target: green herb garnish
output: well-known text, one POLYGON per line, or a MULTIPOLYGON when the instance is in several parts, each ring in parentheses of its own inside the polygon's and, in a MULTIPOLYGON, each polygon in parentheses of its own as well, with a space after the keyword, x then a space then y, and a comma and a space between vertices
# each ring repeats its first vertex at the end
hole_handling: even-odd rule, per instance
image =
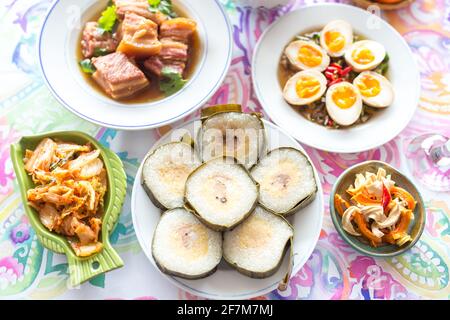
POLYGON ((383 60, 380 64, 374 71, 379 73, 383 75, 385 75, 387 73, 389 66, 389 57, 387 53, 386 54, 383 60))
POLYGON ((177 15, 173 9, 172 2, 171 0, 148 0, 149 6, 149 10, 152 12, 158 12, 158 11, 172 18, 178 17, 177 16, 177 15))
POLYGON ((79 62, 82 71, 85 73, 89 74, 93 74, 96 70, 96 69, 91 60, 90 59, 87 59, 80 61, 80 64, 79 62))
POLYGON ((168 67, 164 67, 161 71, 161 76, 163 77, 160 81, 160 90, 164 92, 166 96, 172 95, 173 94, 183 88, 183 87, 187 81, 187 80, 183 79, 181 74, 172 68, 168 67))
POLYGON ((316 32, 318 33, 313 33, 311 38, 313 38, 311 39, 317 43, 320 43, 320 33, 316 32))
POLYGON ((94 56, 97 57, 106 55, 110 53, 110 51, 108 49, 104 48, 95 48, 94 51, 94 56))
POLYGON ((98 21, 98 28, 101 33, 108 32, 112 32, 117 20, 116 7, 115 5, 110 5, 112 6, 108 6, 102 13, 101 16, 98 21))

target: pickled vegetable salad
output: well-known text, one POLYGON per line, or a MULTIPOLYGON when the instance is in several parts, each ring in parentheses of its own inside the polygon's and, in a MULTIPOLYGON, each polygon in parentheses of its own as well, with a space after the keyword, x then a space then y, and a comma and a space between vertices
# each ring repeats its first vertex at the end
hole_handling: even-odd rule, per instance
POLYGON ((346 191, 351 197, 352 206, 338 194, 335 195, 335 208, 342 218, 342 225, 344 230, 350 234, 356 236, 360 236, 368 240, 371 245, 376 247, 384 243, 394 244, 401 246, 413 239, 408 233, 408 228, 411 222, 414 218, 414 211, 416 202, 410 193, 403 189, 396 186, 390 175, 387 175, 385 169, 379 168, 377 174, 366 172, 365 175, 361 174, 357 174, 354 183, 346 191))
POLYGON ((103 212, 104 198, 107 188, 107 177, 103 162, 99 157, 100 151, 92 148, 89 144, 81 145, 44 138, 38 145, 34 151, 26 150, 26 154, 24 159, 25 169, 31 176, 32 180, 36 184, 35 188, 28 190, 27 197, 30 205, 38 211, 41 222, 49 230, 68 237, 69 241, 77 256, 88 256, 100 251, 102 247, 102 243, 98 239, 102 223, 101 219, 103 212))

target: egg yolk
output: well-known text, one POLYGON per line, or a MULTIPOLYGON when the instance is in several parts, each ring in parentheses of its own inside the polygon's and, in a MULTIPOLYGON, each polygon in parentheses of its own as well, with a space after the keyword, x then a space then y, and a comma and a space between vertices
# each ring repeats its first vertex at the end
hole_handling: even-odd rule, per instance
POLYGON ((365 65, 373 61, 374 61, 375 57, 370 49, 363 47, 358 47, 352 52, 352 56, 353 60, 359 64, 365 65))
POLYGON ((375 78, 370 76, 366 76, 364 77, 363 77, 358 81, 357 86, 362 95, 366 97, 372 97, 377 96, 380 92, 381 91, 380 82, 375 78))
POLYGON ((311 67, 315 67, 321 64, 322 60, 322 53, 314 47, 308 46, 305 45, 300 48, 298 52, 298 60, 304 64, 306 66, 311 67))
POLYGON ((357 97, 356 93, 354 91, 351 87, 346 86, 342 86, 340 87, 335 89, 332 94, 332 99, 337 106, 342 109, 347 109, 353 106, 356 101, 357 97))
POLYGON ((340 33, 336 31, 329 31, 325 33, 325 42, 329 50, 333 52, 337 52, 343 49, 345 45, 345 37, 340 33))
POLYGON ((315 95, 319 92, 320 88, 320 83, 316 78, 308 76, 304 76, 304 77, 299 78, 296 83, 296 91, 299 98, 309 98, 315 95))

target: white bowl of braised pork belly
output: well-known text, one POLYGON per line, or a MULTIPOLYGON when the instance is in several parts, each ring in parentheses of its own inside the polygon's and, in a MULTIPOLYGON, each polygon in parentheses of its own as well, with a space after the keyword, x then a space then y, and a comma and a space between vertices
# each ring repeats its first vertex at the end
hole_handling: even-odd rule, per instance
POLYGON ((107 127, 126 130, 136 130, 159 127, 181 119, 202 106, 216 91, 225 77, 231 61, 232 47, 231 27, 225 12, 219 2, 214 0, 110 0, 58 0, 49 10, 41 31, 39 43, 39 63, 46 83, 58 101, 68 109, 86 120, 107 127))

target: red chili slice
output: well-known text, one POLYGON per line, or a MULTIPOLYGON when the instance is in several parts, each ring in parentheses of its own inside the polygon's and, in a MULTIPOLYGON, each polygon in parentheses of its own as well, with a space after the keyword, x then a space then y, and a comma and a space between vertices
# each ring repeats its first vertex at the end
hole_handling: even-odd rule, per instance
POLYGON ((337 68, 339 69, 342 69, 342 66, 336 63, 332 63, 328 66, 337 68))
POLYGON ((333 73, 329 71, 325 71, 324 73, 327 79, 334 80, 336 79, 336 75, 333 73))
POLYGON ((339 72, 340 76, 344 77, 345 76, 352 71, 352 68, 349 66, 343 69, 339 72))
POLYGON ((331 72, 336 73, 334 74, 340 73, 341 69, 333 66, 328 66, 326 69, 327 72, 331 72))
POLYGON ((383 186, 382 191, 383 189, 382 198, 382 204, 384 212, 386 212, 386 209, 390 202, 392 198, 390 193, 388 189, 387 188, 383 182, 383 186))

